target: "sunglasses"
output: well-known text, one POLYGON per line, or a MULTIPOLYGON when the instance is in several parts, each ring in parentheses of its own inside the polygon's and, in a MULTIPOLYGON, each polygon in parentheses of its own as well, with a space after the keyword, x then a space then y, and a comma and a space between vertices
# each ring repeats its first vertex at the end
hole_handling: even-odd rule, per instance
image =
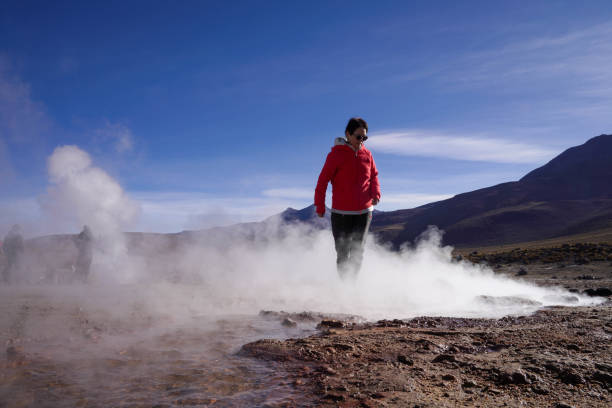
POLYGON ((365 141, 369 138, 367 136, 355 135, 353 136, 359 141, 365 141))

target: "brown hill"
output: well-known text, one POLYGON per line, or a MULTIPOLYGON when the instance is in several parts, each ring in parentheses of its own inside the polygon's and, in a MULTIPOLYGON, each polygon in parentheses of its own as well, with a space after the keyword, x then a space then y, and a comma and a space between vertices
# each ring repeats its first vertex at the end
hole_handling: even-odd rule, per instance
POLYGON ((591 139, 582 145, 568 149, 545 165, 531 172, 518 181, 506 183, 457 195, 453 198, 409 210, 403 210, 381 213, 373 220, 372 229, 381 241, 390 243, 396 248, 411 242, 430 225, 435 225, 446 232, 443 242, 459 247, 473 247, 539 240, 599 230, 612 226, 612 135, 601 135, 591 139))

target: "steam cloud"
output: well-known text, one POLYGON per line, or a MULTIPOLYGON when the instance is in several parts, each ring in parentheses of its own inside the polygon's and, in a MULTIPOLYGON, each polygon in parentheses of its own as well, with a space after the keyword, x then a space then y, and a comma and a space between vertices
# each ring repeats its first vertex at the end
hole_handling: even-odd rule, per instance
POLYGON ((41 198, 41 205, 47 218, 61 227, 67 227, 74 230, 88 225, 94 233, 96 243, 93 270, 95 278, 113 277, 118 281, 129 281, 133 272, 127 253, 127 249, 123 231, 135 218, 139 213, 139 206, 126 195, 119 184, 103 170, 93 166, 90 156, 84 151, 75 146, 63 146, 55 149, 48 161, 49 185, 46 196, 41 198))
POLYGON ((176 259, 176 270, 183 272, 182 279, 198 279, 197 299, 191 307, 197 309, 220 313, 224 312, 249 313, 262 309, 281 310, 296 312, 311 310, 330 313, 344 313, 358 315, 368 319, 391 318, 403 318, 425 315, 484 317, 500 317, 507 314, 532 312, 541 306, 557 304, 573 305, 586 304, 592 300, 573 295, 561 289, 543 288, 520 281, 496 275, 487 267, 452 260, 451 247, 440 247, 441 232, 434 228, 430 229, 415 248, 395 253, 371 241, 368 245, 362 270, 357 280, 348 282, 340 279, 336 273, 333 241, 329 232, 306 233, 301 227, 293 226, 285 238, 261 245, 235 242, 222 249, 186 247, 176 259))
POLYGON ((128 241, 122 231, 138 213, 138 205, 128 198, 117 182, 101 169, 94 167, 88 154, 74 146, 58 147, 49 159, 49 173, 51 185, 43 202, 48 213, 69 220, 75 225, 88 224, 94 232, 97 241, 93 269, 93 283, 100 285, 132 284, 138 286, 141 300, 150 310, 173 316, 239 313, 252 313, 262 309, 283 310, 291 312, 310 311, 359 315, 369 319, 382 318, 405 318, 420 315, 472 316, 498 317, 510 313, 522 313, 532 311, 539 306, 558 304, 585 304, 595 301, 571 294, 562 289, 544 288, 496 275, 486 267, 452 260, 450 247, 441 247, 441 232, 434 228, 427 231, 415 247, 399 252, 393 252, 369 239, 362 269, 356 281, 341 281, 336 272, 333 240, 329 231, 313 231, 302 225, 284 226, 268 225, 267 230, 246 238, 239 234, 228 234, 215 229, 192 234, 142 237, 128 241), (279 227, 284 234, 278 235, 279 227))

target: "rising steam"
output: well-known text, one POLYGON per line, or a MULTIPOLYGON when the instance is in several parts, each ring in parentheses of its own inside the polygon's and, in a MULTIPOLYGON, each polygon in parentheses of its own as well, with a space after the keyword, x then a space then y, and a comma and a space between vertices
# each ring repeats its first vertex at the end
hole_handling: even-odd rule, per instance
POLYGON ((452 260, 450 247, 441 247, 441 232, 434 228, 426 232, 414 248, 394 253, 370 239, 367 246, 363 268, 355 281, 342 281, 336 273, 334 246, 330 231, 313 231, 302 225, 284 226, 270 225, 258 235, 225 234, 222 230, 208 230, 197 234, 132 238, 130 244, 122 231, 138 213, 138 205, 128 198, 118 183, 102 170, 93 166, 89 155, 75 146, 58 147, 49 159, 49 175, 51 184, 43 203, 48 214, 72 222, 74 226, 88 224, 96 235, 97 249, 94 255, 93 284, 133 284, 139 287, 140 299, 148 308, 170 316, 239 313, 253 313, 263 309, 297 312, 308 310, 329 313, 347 313, 370 318, 403 318, 420 315, 473 316, 497 316, 534 310, 538 306, 556 304, 584 304, 591 301, 559 289, 543 288, 496 275, 486 267, 452 260))
POLYGON ((140 212, 139 205, 127 196, 117 181, 103 170, 92 165, 92 160, 86 152, 75 146, 63 146, 55 149, 48 161, 49 186, 45 196, 41 198, 41 205, 50 223, 54 223, 56 228, 61 227, 77 231, 85 225, 89 226, 94 233, 96 243, 93 269, 93 278, 104 279, 111 276, 117 281, 129 281, 132 268, 126 268, 130 264, 123 232, 140 212))
POLYGON ((542 306, 556 304, 575 305, 588 303, 592 300, 573 295, 561 289, 542 288, 520 281, 496 275, 487 267, 452 260, 450 247, 440 247, 441 232, 434 228, 430 229, 415 248, 396 253, 369 241, 362 270, 355 281, 342 281, 336 273, 334 247, 330 231, 306 233, 302 227, 293 226, 285 238, 262 245, 234 242, 223 249, 204 248, 198 245, 183 248, 175 258, 175 268, 183 273, 182 277, 190 279, 196 277, 200 280, 189 308, 214 313, 232 312, 247 313, 262 309, 281 310, 296 312, 311 310, 330 313, 344 313, 358 315, 368 319, 389 318, 403 318, 425 315, 484 317, 500 317, 506 314, 531 312, 542 306))

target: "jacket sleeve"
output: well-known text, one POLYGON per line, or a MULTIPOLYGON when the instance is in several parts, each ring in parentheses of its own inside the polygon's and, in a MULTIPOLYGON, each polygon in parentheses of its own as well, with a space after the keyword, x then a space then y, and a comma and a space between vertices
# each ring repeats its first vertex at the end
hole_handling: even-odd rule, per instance
POLYGON ((370 184, 371 199, 375 199, 380 200, 381 195, 380 186, 378 178, 378 172, 374 160, 372 156, 370 156, 371 158, 370 184))
POLYGON ((320 173, 315 190, 314 202, 317 214, 325 214, 325 199, 327 187, 329 182, 335 174, 337 166, 334 153, 330 152, 327 156, 325 163, 320 173))

